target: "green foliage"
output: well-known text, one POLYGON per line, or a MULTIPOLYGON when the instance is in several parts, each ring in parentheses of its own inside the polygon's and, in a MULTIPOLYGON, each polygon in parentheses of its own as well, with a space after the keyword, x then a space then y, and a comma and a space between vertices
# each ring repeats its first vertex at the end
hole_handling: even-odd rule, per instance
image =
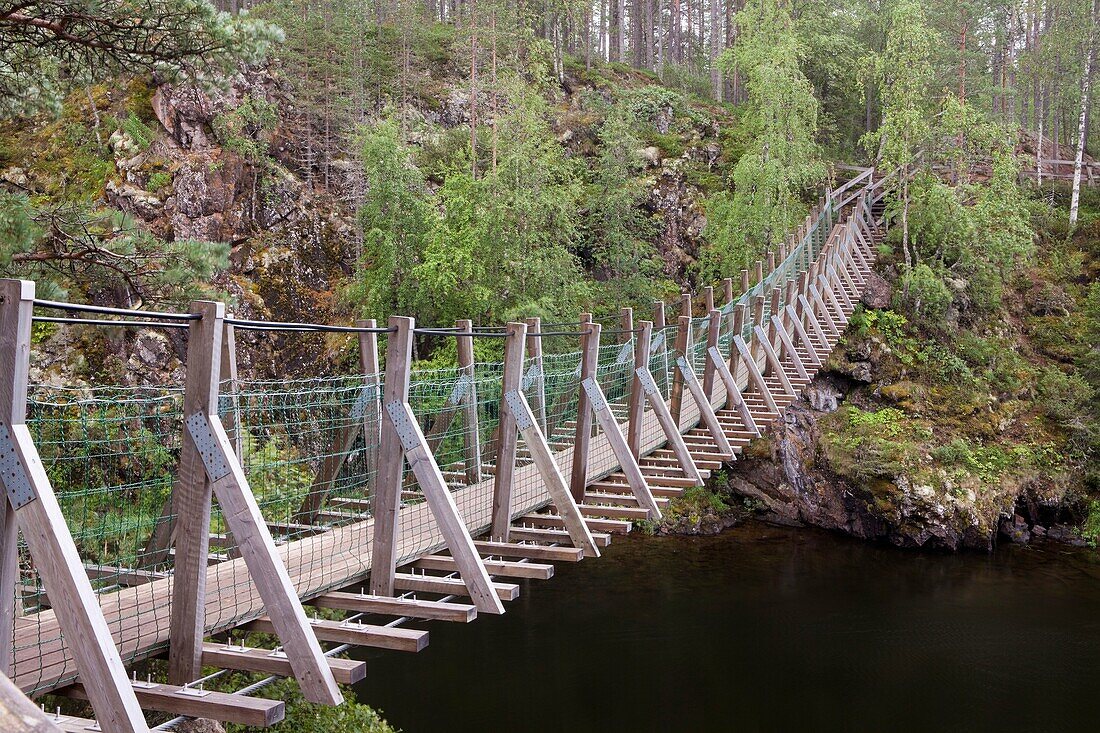
POLYGON ((173 178, 171 173, 164 171, 156 171, 150 175, 148 182, 148 190, 158 193, 172 185, 173 178))
POLYGON ((746 122, 751 141, 735 166, 731 179, 732 191, 718 193, 706 202, 708 247, 704 250, 700 267, 703 279, 714 279, 747 266, 765 250, 781 239, 806 212, 799 195, 822 180, 825 171, 816 141, 818 104, 799 63, 803 51, 792 25, 787 4, 773 0, 750 0, 738 17, 741 30, 735 48, 723 56, 725 68, 743 73, 749 98, 746 122))
MULTIPOLYGON (((394 733, 394 729, 375 710, 356 700, 354 692, 349 688, 341 688, 345 698, 345 703, 335 707, 310 703, 305 700, 297 683, 292 680, 279 680, 262 691, 261 696, 286 701, 286 719, 280 724, 293 733, 394 733)), ((228 723, 226 733, 256 733, 264 729, 228 723)))
POLYGON ((239 62, 254 63, 283 35, 277 28, 255 21, 245 12, 235 15, 220 13, 207 0, 105 0, 91 4, 77 0, 44 0, 19 5, 16 12, 6 13, 0 26, 0 117, 17 116, 47 108, 57 112, 67 90, 110 78, 121 73, 156 73, 167 80, 182 76, 203 77, 202 72, 233 72, 239 62))
POLYGON ((1100 501, 1096 500, 1089 501, 1087 517, 1081 531, 1081 536, 1087 540, 1092 547, 1096 547, 1098 542, 1100 542, 1100 501))
POLYGON ((155 134, 152 129, 141 120, 134 112, 130 112, 127 117, 120 122, 120 129, 131 138, 140 150, 147 150, 154 138, 155 134))
POLYGON ((928 264, 920 263, 914 268, 904 273, 899 280, 901 288, 896 297, 899 306, 907 312, 932 322, 942 319, 952 301, 951 291, 937 273, 928 264))
POLYGON ((0 238, 6 243, 0 250, 0 275, 38 281, 40 297, 63 297, 67 289, 76 285, 82 292, 76 299, 90 299, 101 293, 114 302, 182 305, 197 296, 208 293, 209 278, 227 265, 229 245, 186 240, 163 241, 122 213, 109 209, 97 209, 87 204, 36 205, 26 195, 0 193, 0 238))
POLYGON ((869 310, 858 306, 849 319, 850 333, 863 338, 873 332, 877 332, 883 336, 888 344, 898 344, 906 334, 908 322, 904 315, 891 310, 869 310))
POLYGON ((269 149, 270 137, 278 120, 276 105, 256 96, 249 95, 233 110, 219 114, 213 119, 212 126, 216 137, 224 148, 237 153, 250 162, 257 163, 265 160, 269 149))
POLYGON ((894 408, 886 408, 876 411, 865 411, 850 405, 846 405, 823 422, 830 428, 822 434, 822 447, 832 468, 839 474, 861 482, 893 479, 915 464, 915 449, 911 440, 913 429, 903 412, 894 408))

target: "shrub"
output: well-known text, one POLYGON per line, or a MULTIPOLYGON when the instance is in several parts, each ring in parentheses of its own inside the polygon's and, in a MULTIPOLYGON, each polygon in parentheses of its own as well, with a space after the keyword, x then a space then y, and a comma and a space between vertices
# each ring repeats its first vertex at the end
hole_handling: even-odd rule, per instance
POLYGON ((148 190, 157 193, 164 189, 169 187, 172 183, 172 175, 165 171, 157 171, 150 175, 148 182, 148 190))
POLYGON ((129 136, 141 150, 146 150, 151 144, 155 136, 153 130, 140 119, 134 112, 130 112, 126 118, 120 122, 120 129, 129 136))
POLYGON ((895 297, 901 307, 912 314, 932 319, 943 317, 952 301, 951 291, 936 272, 926 264, 920 263, 900 277, 901 288, 895 297))

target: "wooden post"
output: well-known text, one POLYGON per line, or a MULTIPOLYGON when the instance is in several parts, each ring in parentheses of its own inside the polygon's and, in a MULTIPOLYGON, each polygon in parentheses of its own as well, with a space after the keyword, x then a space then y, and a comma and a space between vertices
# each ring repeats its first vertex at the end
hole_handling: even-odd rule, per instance
POLYGON ((669 445, 686 476, 694 481, 696 485, 703 485, 703 479, 677 426, 673 419, 663 396, 660 392, 654 379, 648 369, 639 367, 636 371, 647 399, 664 432, 669 445))
MULTIPOLYGON (((717 348, 719 341, 721 322, 721 312, 716 309, 711 309, 708 313, 709 320, 708 327, 707 348, 717 348)), ((703 390, 709 398, 713 391, 715 371, 714 373, 714 366, 708 358, 704 363, 703 390)))
MULTIPOLYGON (((636 359, 637 353, 637 343, 635 339, 633 311, 631 307, 620 308, 620 317, 619 328, 621 332, 618 340, 622 347, 617 358, 617 364, 633 363, 636 359)), ((627 386, 623 398, 629 407, 634 386, 633 381, 627 386)))
POLYGON ((511 523, 512 497, 517 448, 517 420, 505 396, 509 392, 522 390, 526 328, 526 323, 514 323, 507 324, 504 358, 499 426, 500 434, 494 479, 491 537, 494 541, 507 542, 511 523))
MULTIPOLYGON (((171 611, 168 680, 170 684, 183 685, 201 677, 202 644, 205 633, 205 606, 212 491, 198 448, 184 430, 178 474, 173 491, 173 512, 175 516, 175 552, 171 611)), ((201 318, 190 322, 187 353, 184 404, 184 417, 199 413, 207 415, 218 415, 218 395, 225 311, 223 304, 209 301, 191 302, 190 310, 201 318)))
POLYGON ((667 325, 666 316, 665 305, 663 301, 654 301, 653 330, 659 335, 654 337, 660 339, 662 379, 667 379, 669 372, 668 345, 668 340, 665 333, 665 329, 667 325))
MULTIPOLYGON (((677 368, 673 373, 670 394, 670 411, 676 424, 679 425, 682 411, 684 385, 682 372, 677 368)), ((690 335, 691 323, 691 317, 681 315, 678 320, 678 328, 676 337, 675 350, 676 354, 685 358, 690 353, 691 345, 690 335)))
POLYGON ((593 419, 587 392, 583 385, 588 378, 595 378, 597 371, 601 325, 593 322, 590 313, 581 314, 580 330, 589 332, 581 338, 580 387, 578 393, 576 425, 570 489, 572 496, 578 504, 583 503, 587 487, 587 471, 593 419))
MULTIPOLYGON (((53 606, 56 618, 97 716, 104 730, 128 732, 149 730, 100 606, 93 590, 51 484, 25 422, 35 286, 31 281, 1 280, 0 285, 0 444, 0 480, 5 490, 4 504, 8 507, 5 523, 6 539, 13 535, 9 525, 14 521, 22 530, 27 546, 53 606)), ((16 578, 4 578, 4 606, 11 606, 12 616, 6 616, 0 626, 8 631, 3 640, 4 647, 11 646, 16 578)))
POLYGON ((734 290, 733 279, 729 277, 723 279, 723 293, 726 306, 730 306, 734 300, 734 290))
POLYGON ((541 317, 527 318, 528 331, 527 346, 528 357, 532 363, 528 374, 533 380, 532 386, 534 387, 533 402, 534 414, 544 436, 547 432, 547 415, 545 389, 545 378, 542 339, 539 335, 541 328, 541 317))
MULTIPOLYGON (((369 471, 372 467, 375 471, 374 478, 369 485, 372 492, 377 482, 381 439, 382 409, 380 388, 381 382, 377 333, 361 331, 358 335, 360 358, 360 369, 364 377, 364 398, 366 402, 362 420, 366 450, 366 464, 369 471)), ((378 327, 375 319, 363 319, 355 322, 358 327, 373 329, 378 327)))
POLYGON ((662 516, 636 460, 629 449, 617 422, 595 377, 588 377, 581 384, 588 394, 590 407, 601 427, 605 436, 636 499, 641 507, 647 509, 650 519, 659 520, 662 516))
POLYGON ((693 310, 692 297, 690 293, 685 292, 681 296, 681 316, 685 316, 691 318, 693 310))
POLYGON ((715 305, 714 290, 712 286, 707 286, 703 288, 704 302, 704 310, 708 313, 713 310, 715 305))
POLYGON ((737 369, 737 363, 739 356, 738 350, 732 346, 732 337, 739 337, 743 335, 745 321, 747 310, 747 305, 742 303, 734 307, 733 312, 733 325, 731 333, 731 344, 729 358, 729 371, 736 379, 737 369))
POLYGON ((748 269, 742 269, 740 275, 740 289, 742 295, 748 292, 750 288, 750 274, 748 269))
MULTIPOLYGON (((466 480, 469 485, 480 483, 482 479, 482 468, 477 389, 476 382, 473 335, 456 335, 457 361, 461 375, 468 380, 464 403, 464 444, 466 480)), ((466 319, 455 322, 458 329, 465 334, 471 334, 473 330, 472 321, 466 319)))
MULTIPOLYGON (((394 578, 396 566, 396 536, 404 467, 402 444, 394 428, 388 408, 383 415, 379 457, 378 479, 373 498, 372 512, 373 516, 372 561, 370 580, 371 595, 392 596, 394 592, 394 578)), ((388 335, 383 400, 387 406, 394 402, 407 403, 408 399, 412 348, 412 333, 415 323, 413 318, 391 316, 388 325, 396 330, 388 335)))
POLYGON ((504 394, 531 455, 574 546, 582 549, 586 557, 599 557, 600 553, 589 528, 576 503, 555 461, 551 450, 521 390, 515 390, 504 394))
POLYGON ((643 385, 638 370, 644 368, 648 374, 653 322, 648 321, 639 322, 640 332, 635 343, 634 356, 634 366, 635 372, 631 387, 628 418, 627 442, 633 456, 637 459, 641 459, 641 442, 644 417, 645 396, 643 392, 643 385))
POLYGON ((772 321, 783 348, 783 352, 788 356, 796 371, 800 378, 809 381, 810 376, 796 350, 780 319, 776 316, 772 316, 772 321))
POLYGON ((726 365, 718 349, 713 348, 708 350, 708 355, 727 390, 728 403, 738 414, 746 430, 753 431, 759 438, 760 432, 737 385, 733 375, 726 365))
MULTIPOLYGON (((759 285, 763 283, 764 277, 764 260, 757 260, 755 264, 755 285, 759 285)), ((762 285, 760 290, 763 290, 762 285)))
POLYGON ((223 331, 220 373, 220 379, 224 386, 223 390, 230 397, 231 409, 226 419, 226 427, 234 446, 235 454, 240 461, 243 457, 243 429, 240 424, 239 384, 236 359, 235 336, 235 330, 233 325, 226 323, 223 331))
POLYGON ((709 395, 705 394, 689 362, 683 356, 677 362, 679 369, 683 374, 685 383, 699 409, 703 421, 708 430, 715 445, 721 454, 733 458, 733 450, 717 418, 710 400, 709 395))

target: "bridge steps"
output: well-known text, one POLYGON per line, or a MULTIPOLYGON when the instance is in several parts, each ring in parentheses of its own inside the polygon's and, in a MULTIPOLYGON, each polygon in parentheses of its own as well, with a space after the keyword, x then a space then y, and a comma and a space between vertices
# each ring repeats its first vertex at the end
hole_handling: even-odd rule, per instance
MULTIPOLYGON (((633 526, 632 521, 594 518, 586 518, 585 522, 590 531, 601 532, 612 534, 628 534, 633 526)), ((550 513, 526 514, 518 520, 521 524, 536 527, 563 529, 565 525, 563 518, 556 514, 550 513)))
MULTIPOLYGON (((415 630, 320 619, 310 619, 311 628, 319 641, 334 642, 374 648, 411 652, 418 652, 428 645, 428 632, 415 630)), ((244 630, 271 634, 275 632, 275 628, 269 618, 263 617, 243 626, 244 630)))
MULTIPOLYGON (((142 709, 178 716, 206 718, 249 726, 268 727, 277 723, 285 717, 285 701, 259 698, 208 691, 203 691, 202 696, 189 694, 180 686, 160 684, 147 688, 138 683, 134 687, 134 693, 142 709)), ((62 694, 79 700, 88 700, 87 694, 82 685, 76 684, 64 689, 62 694)))
MULTIPOLYGON (((273 655, 272 650, 268 649, 209 643, 204 643, 202 651, 202 665, 233 670, 293 677, 293 672, 289 660, 285 655, 273 655)), ((340 658, 328 657, 326 659, 336 681, 341 684, 354 684, 366 678, 366 662, 340 658)))

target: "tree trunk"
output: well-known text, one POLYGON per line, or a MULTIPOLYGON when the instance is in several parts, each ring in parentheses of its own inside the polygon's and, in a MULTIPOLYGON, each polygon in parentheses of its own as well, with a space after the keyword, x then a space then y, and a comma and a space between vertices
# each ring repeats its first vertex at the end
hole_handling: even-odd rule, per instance
POLYGON ((1078 126, 1078 137, 1075 157, 1069 220, 1071 229, 1075 227, 1078 219, 1083 158, 1086 141, 1085 135, 1091 85, 1097 22, 1100 22, 1100 0, 1093 0, 1092 13, 1092 23, 1090 28, 1081 83, 1081 96, 1078 126))
POLYGON ((722 75, 718 65, 718 56, 720 51, 719 0, 710 0, 709 4, 710 8, 709 20, 710 24, 709 43, 710 69, 712 92, 716 101, 722 102, 722 75))
POLYGON ((470 0, 469 4, 470 12, 469 24, 471 57, 470 64, 470 97, 469 101, 470 113, 470 141, 471 163, 471 174, 473 178, 477 179, 477 29, 476 0, 470 0))

